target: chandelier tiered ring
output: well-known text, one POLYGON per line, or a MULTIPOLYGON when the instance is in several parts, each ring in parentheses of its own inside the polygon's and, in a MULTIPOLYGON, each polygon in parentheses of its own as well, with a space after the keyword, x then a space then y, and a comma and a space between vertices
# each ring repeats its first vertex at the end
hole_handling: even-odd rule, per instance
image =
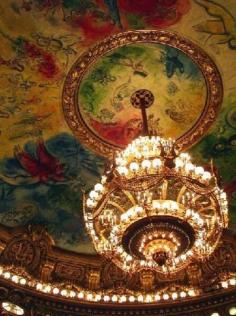
POLYGON ((87 228, 97 252, 108 258, 123 270, 132 273, 145 269, 150 269, 165 274, 175 273, 195 261, 204 260, 210 256, 219 242, 223 229, 228 226, 228 211, 226 195, 218 186, 216 177, 212 170, 206 170, 202 167, 194 165, 188 153, 179 152, 174 140, 170 139, 164 139, 155 135, 149 135, 146 108, 152 105, 154 98, 152 92, 142 89, 135 92, 131 98, 132 105, 141 109, 142 113, 144 134, 131 142, 126 149, 117 153, 101 180, 88 195, 84 202, 84 216, 87 228))

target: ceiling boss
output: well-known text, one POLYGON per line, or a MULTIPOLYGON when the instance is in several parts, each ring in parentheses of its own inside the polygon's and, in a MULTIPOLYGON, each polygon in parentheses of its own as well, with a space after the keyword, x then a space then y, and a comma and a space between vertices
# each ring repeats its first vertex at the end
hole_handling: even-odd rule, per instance
POLYGON ((154 97, 151 91, 142 88, 131 95, 131 104, 142 111, 143 135, 133 140, 125 149, 118 152, 115 156, 101 180, 85 198, 84 203, 84 219, 95 248, 98 253, 108 258, 124 271, 132 273, 145 269, 150 269, 166 275, 170 275, 182 269, 194 261, 202 261, 209 257, 217 246, 224 228, 228 227, 228 211, 226 194, 218 186, 216 177, 213 172, 206 171, 203 167, 194 165, 188 153, 180 152, 174 140, 162 138, 149 132, 146 111, 154 102, 154 97))

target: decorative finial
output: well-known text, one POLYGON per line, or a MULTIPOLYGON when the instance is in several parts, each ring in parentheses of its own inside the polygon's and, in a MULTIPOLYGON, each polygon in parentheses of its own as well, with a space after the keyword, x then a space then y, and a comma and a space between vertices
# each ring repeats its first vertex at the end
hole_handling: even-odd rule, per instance
POLYGON ((136 108, 138 108, 142 109, 143 107, 146 108, 150 107, 153 103, 154 101, 154 97, 153 93, 149 90, 145 89, 141 89, 136 91, 132 94, 132 95, 130 100, 132 105, 136 108))

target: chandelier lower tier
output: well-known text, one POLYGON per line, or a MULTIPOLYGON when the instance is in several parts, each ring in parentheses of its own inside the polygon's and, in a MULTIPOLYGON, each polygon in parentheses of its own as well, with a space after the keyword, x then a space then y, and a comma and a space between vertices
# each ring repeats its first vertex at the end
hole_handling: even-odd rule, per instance
POLYGON ((185 266, 191 261, 197 259, 203 259, 213 252, 219 240, 223 228, 228 226, 228 215, 226 195, 217 185, 214 175, 200 167, 193 165, 188 154, 184 153, 177 155, 173 141, 166 140, 153 136, 151 137, 141 137, 133 141, 123 152, 119 154, 107 175, 103 177, 101 183, 96 184, 94 188, 90 193, 86 202, 84 215, 87 227, 97 252, 109 258, 122 269, 131 272, 146 268, 154 269, 164 273, 175 272, 185 266))
POLYGON ((84 202, 84 215, 86 226, 98 253, 108 258, 123 270, 132 273, 145 269, 151 269, 164 274, 170 274, 175 273, 194 261, 204 260, 211 255, 218 243, 223 229, 228 226, 228 211, 226 195, 218 186, 215 175, 201 167, 194 165, 187 153, 178 153, 177 147, 174 141, 161 138, 157 136, 141 136, 128 145, 126 149, 117 154, 102 179, 87 196, 84 202))

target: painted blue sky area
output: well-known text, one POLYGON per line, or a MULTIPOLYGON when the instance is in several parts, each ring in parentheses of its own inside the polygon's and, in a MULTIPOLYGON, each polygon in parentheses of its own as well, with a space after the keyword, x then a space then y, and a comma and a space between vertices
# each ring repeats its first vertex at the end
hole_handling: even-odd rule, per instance
POLYGON ((202 78, 202 74, 197 65, 185 54, 178 49, 172 47, 166 46, 165 47, 162 54, 162 61, 164 62, 166 70, 166 74, 168 78, 170 78, 175 74, 178 76, 184 76, 188 78, 195 79, 200 79, 202 78))
MULTIPOLYGON (((5 175, 0 183, 0 222, 4 225, 11 227, 33 223, 34 224, 40 224, 46 227, 58 246, 75 251, 92 252, 92 247, 90 244, 89 239, 85 232, 82 211, 82 190, 88 191, 99 179, 104 167, 104 159, 95 155, 86 149, 72 136, 68 134, 60 134, 44 142, 46 150, 52 157, 56 158, 63 167, 63 179, 59 181, 49 177, 45 178, 38 176, 38 181, 30 182, 34 176, 22 166, 22 161, 18 156, 2 160, 0 164, 0 176, 5 175), (12 180, 14 184, 9 184, 12 180)), ((39 161, 37 143, 30 142, 25 145, 24 152, 32 158, 39 161)))

